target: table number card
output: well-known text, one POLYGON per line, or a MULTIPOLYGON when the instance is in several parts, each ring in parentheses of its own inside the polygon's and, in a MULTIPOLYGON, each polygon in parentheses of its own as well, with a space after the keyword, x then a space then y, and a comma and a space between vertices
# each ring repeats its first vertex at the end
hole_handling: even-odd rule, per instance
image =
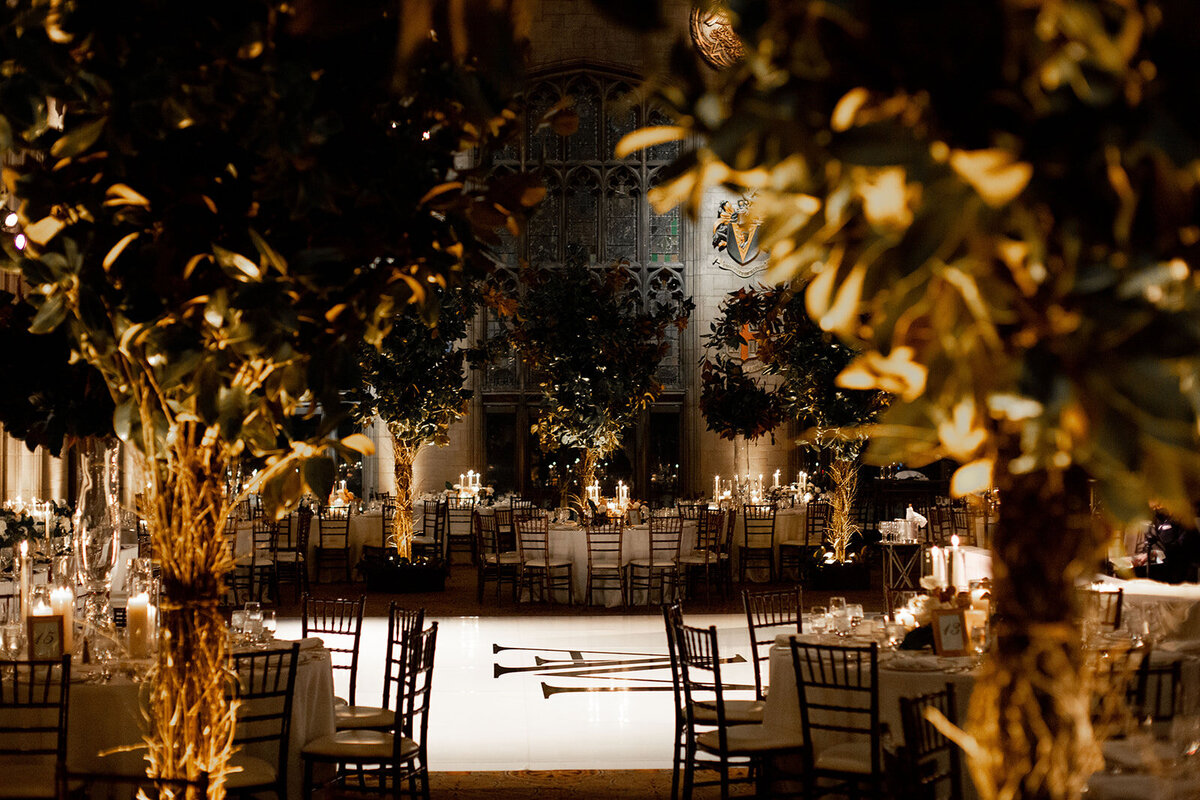
POLYGON ((962 656, 968 654, 969 637, 964 611, 959 610, 938 610, 934 612, 933 622, 934 642, 935 654, 943 656, 962 656))
POLYGON ((29 655, 31 660, 54 660, 61 659, 63 652, 63 617, 58 615, 30 616, 27 621, 27 630, 29 646, 29 655))

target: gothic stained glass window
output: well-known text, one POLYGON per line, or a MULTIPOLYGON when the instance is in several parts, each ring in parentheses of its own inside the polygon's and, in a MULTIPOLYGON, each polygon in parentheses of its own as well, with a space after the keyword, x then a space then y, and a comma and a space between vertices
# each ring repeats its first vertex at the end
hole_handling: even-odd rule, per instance
MULTIPOLYGON (((647 190, 654 185, 656 173, 680 153, 679 143, 668 143, 618 159, 613 152, 620 138, 644 124, 667 124, 667 117, 638 98, 629 79, 589 70, 576 70, 535 80, 528 93, 528 113, 523 147, 502 150, 495 161, 497 168, 541 168, 548 192, 519 242, 506 241, 499 253, 509 271, 522 259, 541 267, 563 263, 568 246, 583 245, 591 262, 600 268, 620 259, 627 263, 643 303, 652 303, 656 289, 664 280, 675 286, 684 287, 682 218, 677 210, 657 215, 647 201, 647 190), (541 113, 568 98, 580 120, 577 132, 565 138, 534 122, 541 113)), ((668 356, 659 369, 659 379, 667 389, 682 390, 686 378, 678 334, 673 335, 668 356)), ((522 391, 521 376, 511 363, 499 370, 489 370, 483 391, 502 392, 522 391)))

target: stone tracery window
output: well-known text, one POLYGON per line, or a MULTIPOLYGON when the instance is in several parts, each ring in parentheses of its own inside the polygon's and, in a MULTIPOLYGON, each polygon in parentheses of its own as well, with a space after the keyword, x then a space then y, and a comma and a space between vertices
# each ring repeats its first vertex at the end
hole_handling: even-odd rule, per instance
MULTIPOLYGON (((667 143, 618 159, 613 152, 620 138, 643 124, 667 124, 666 116, 632 99, 630 80, 590 70, 577 70, 538 79, 528 92, 530 114, 521 144, 508 146, 496 159, 496 169, 542 168, 548 193, 521 240, 506 238, 498 252, 504 266, 500 269, 514 273, 522 259, 535 266, 552 266, 564 262, 568 246, 579 245, 588 253, 589 263, 601 269, 618 259, 626 259, 643 303, 650 303, 663 286, 680 287, 684 284, 680 211, 657 215, 646 200, 647 191, 655 184, 659 171, 679 155, 679 143, 667 143), (546 128, 537 129, 533 120, 568 96, 580 120, 577 132, 565 138, 546 128)), ((484 391, 520 391, 521 377, 516 364, 504 362, 489 368, 484 391)), ((658 376, 668 390, 682 390, 684 377, 677 334, 658 376)))

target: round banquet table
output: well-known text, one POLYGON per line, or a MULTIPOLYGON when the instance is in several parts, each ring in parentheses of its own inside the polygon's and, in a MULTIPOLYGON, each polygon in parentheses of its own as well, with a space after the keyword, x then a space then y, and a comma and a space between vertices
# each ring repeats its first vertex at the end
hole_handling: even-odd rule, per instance
MULTIPOLYGON (((881 724, 887 726, 896 745, 903 745, 903 728, 900 715, 899 699, 939 691, 948 683, 954 686, 959 719, 953 722, 963 723, 976 678, 972 657, 939 657, 927 651, 892 651, 881 647, 879 655, 878 692, 881 724)), ((770 679, 764 714, 764 725, 798 731, 802 728, 797 687, 789 642, 794 638, 811 643, 861 646, 870 644, 870 639, 858 637, 841 638, 830 634, 805 634, 781 633, 770 650, 769 674, 770 679)), ((1200 709, 1200 647, 1193 653, 1180 652, 1160 654, 1162 659, 1182 661, 1181 709, 1192 715, 1200 709)), ((962 795, 970 800, 979 796, 963 762, 962 795)), ((836 732, 822 731, 817 743, 835 744, 838 740, 836 732)), ((1093 778, 1099 784, 1105 784, 1111 776, 1098 772, 1093 778)), ((1155 664, 1161 657, 1155 653, 1155 664)))
MULTIPOLYGON (((144 750, 137 747, 142 743, 145 730, 140 703, 140 693, 148 684, 133 681, 118 670, 109 681, 101 683, 87 682, 98 673, 98 665, 87 666, 75 664, 70 692, 67 737, 67 763, 72 770, 132 773, 144 769, 144 750), (138 748, 131 751, 102 755, 107 751, 123 747, 138 748)), ((300 749, 311 740, 334 733, 333 682, 330 655, 319 639, 312 638, 302 641, 296 676, 288 754, 288 798, 300 798, 303 778, 300 749)), ((255 744, 246 748, 248 753, 270 759, 275 757, 271 745, 255 744)), ((279 644, 291 644, 285 640, 279 640, 279 644)))
MULTIPOLYGON (((549 555, 551 559, 569 561, 572 565, 572 602, 583 604, 586 600, 588 553, 586 534, 584 528, 573 524, 551 524, 549 528, 549 555)), ((649 555, 649 524, 625 527, 622 541, 622 564, 627 565, 634 559, 647 559, 649 555)), ((684 520, 681 551, 685 555, 695 550, 697 527, 695 521, 684 520)), ((596 590, 595 595, 607 608, 621 605, 620 593, 616 588, 596 590)), ((644 591, 631 599, 634 604, 645 603, 644 591)), ((612 581, 603 583, 612 587, 612 581)), ((566 599, 557 596, 556 600, 566 599)))

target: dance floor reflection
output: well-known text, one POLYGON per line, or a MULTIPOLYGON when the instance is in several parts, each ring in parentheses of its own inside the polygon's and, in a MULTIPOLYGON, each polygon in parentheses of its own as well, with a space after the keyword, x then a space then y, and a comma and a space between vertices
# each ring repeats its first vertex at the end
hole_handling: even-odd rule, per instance
MULTIPOLYGON (((670 668, 661 616, 640 615, 619 617, 501 618, 455 617, 440 619, 429 742, 431 768, 437 771, 551 769, 670 769, 673 718, 670 668)), ((688 624, 718 626, 724 683, 753 691, 753 676, 743 615, 689 615, 688 624)), ((378 703, 381 698, 386 619, 365 619, 357 693, 359 703, 378 703)), ((298 636, 298 622, 293 627, 281 625, 281 636, 298 636)), ((335 680, 339 695, 345 697, 346 685, 339 675, 335 680)))

